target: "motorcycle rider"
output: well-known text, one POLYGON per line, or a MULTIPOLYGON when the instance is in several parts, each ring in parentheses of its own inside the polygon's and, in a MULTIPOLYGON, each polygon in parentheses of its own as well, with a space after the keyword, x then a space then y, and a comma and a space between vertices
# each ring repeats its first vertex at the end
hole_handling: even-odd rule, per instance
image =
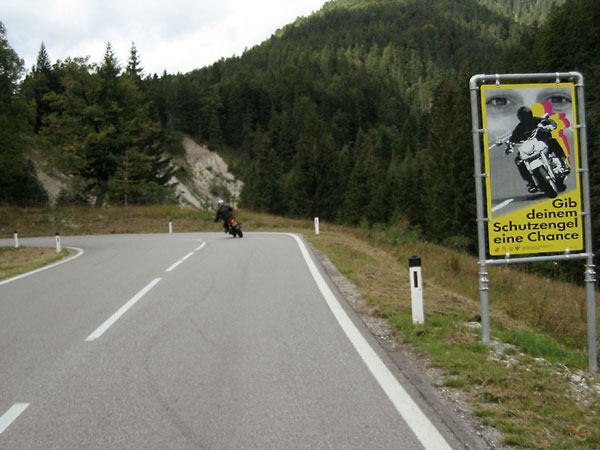
POLYGON ((219 199, 217 203, 218 203, 218 207, 214 221, 217 222, 222 219, 223 221, 224 232, 227 234, 228 232, 228 226, 229 222, 233 217, 233 208, 229 205, 224 203, 223 199, 219 199))
MULTIPOLYGON (((551 133, 557 126, 555 122, 549 118, 547 114, 541 117, 534 117, 530 107, 523 106, 518 109, 517 114, 519 122, 506 142, 507 145, 506 154, 512 153, 514 146, 532 137, 532 133, 537 129, 536 139, 545 143, 548 147, 550 156, 557 158, 558 164, 558 171, 566 176, 570 173, 570 169, 566 161, 566 157, 562 148, 558 142, 552 137, 551 133)), ((529 192, 533 193, 537 191, 533 178, 523 163, 519 153, 515 159, 515 163, 521 176, 526 183, 529 192)))

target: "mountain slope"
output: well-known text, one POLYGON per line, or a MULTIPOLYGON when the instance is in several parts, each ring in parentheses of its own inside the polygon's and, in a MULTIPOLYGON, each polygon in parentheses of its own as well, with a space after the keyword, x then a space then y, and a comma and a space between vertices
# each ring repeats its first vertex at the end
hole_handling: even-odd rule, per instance
MULTIPOLYGON (((475 0, 480 4, 490 10, 512 20, 517 23, 528 25, 536 23, 540 24, 546 21, 549 16, 560 6, 568 0, 475 0)), ((388 2, 399 3, 409 3, 411 0, 330 0, 323 6, 322 11, 327 11, 341 7, 350 9, 363 7, 374 4, 380 4, 388 2)))
MULTIPOLYGON (((433 179, 444 180, 437 175, 426 183, 421 174, 435 174, 444 168, 433 166, 455 151, 464 156, 450 162, 454 179, 469 180, 473 169, 467 149, 472 140, 467 126, 445 139, 441 135, 428 142, 431 114, 454 117, 455 126, 469 124, 469 107, 452 110, 433 109, 443 84, 456 95, 456 85, 466 82, 465 77, 487 69, 521 28, 509 19, 492 12, 473 0, 410 1, 328 3, 321 11, 284 28, 269 40, 236 58, 219 61, 210 67, 187 74, 176 86, 190 88, 185 98, 196 98, 201 115, 187 115, 183 131, 216 148, 226 148, 239 161, 233 166, 246 185, 241 200, 247 207, 272 212, 305 216, 316 215, 328 220, 383 222, 402 216, 420 224, 424 202, 435 214, 448 207, 446 197, 452 201, 453 225, 430 230, 439 240, 462 234, 471 226, 463 213, 471 202, 473 186, 443 186, 444 195, 437 205, 415 187, 420 183, 429 186, 433 179), (452 151, 443 151, 446 142, 451 143, 452 151)), ((164 112, 166 124, 177 121, 178 110, 164 112)))

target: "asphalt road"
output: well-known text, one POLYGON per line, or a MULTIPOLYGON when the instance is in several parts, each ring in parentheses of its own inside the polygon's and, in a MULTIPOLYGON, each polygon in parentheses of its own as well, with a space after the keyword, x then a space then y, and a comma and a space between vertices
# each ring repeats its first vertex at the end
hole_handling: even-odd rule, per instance
MULTIPOLYGON (((364 331, 302 241, 293 235, 246 233, 244 239, 234 239, 219 233, 193 234, 129 235, 62 237, 61 246, 74 249, 75 258, 45 270, 0 284, 0 450, 130 449, 437 449, 462 447, 454 435, 444 428, 443 421, 419 401, 409 398, 410 387, 400 384, 397 371, 364 331)), ((20 239, 21 245, 54 246, 53 237, 41 239, 20 239)), ((0 246, 12 245, 12 241, 0 239, 0 246)))

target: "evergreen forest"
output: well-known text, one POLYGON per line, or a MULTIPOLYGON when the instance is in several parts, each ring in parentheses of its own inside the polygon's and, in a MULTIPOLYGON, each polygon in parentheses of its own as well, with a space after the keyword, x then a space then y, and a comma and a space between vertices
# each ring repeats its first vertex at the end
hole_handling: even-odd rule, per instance
POLYGON ((225 156, 234 172, 245 184, 238 205, 252 210, 298 217, 319 217, 326 221, 365 226, 402 223, 427 240, 474 252, 477 238, 469 79, 476 73, 552 72, 577 70, 584 75, 596 249, 600 243, 600 167, 598 137, 600 129, 600 0, 331 0, 316 13, 276 30, 271 38, 239 55, 184 74, 146 74, 134 43, 123 66, 108 43, 102 62, 79 56, 53 62, 42 42, 36 64, 27 70, 6 39, 6 31, 0 22, 0 204, 25 206, 43 204, 48 201, 27 156, 32 148, 43 149, 43 157, 61 172, 69 174, 70 185, 58 199, 63 203, 117 205, 176 202, 168 182, 175 170, 172 160, 182 156, 181 135, 188 135, 225 156))

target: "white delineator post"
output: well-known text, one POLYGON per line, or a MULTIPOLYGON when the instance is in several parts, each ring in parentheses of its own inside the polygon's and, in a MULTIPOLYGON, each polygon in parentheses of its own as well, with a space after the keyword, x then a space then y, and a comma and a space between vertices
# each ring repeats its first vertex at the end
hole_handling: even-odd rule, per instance
POLYGON ((169 220, 168 227, 169 225, 169 234, 172 234, 172 220, 169 220))
POLYGON ((409 266, 411 289, 411 297, 412 315, 413 323, 418 324, 424 324, 424 314, 423 291, 422 284, 421 259, 416 256, 412 256, 409 260, 409 266))
POLYGON ((320 234, 319 223, 319 218, 317 217, 314 218, 315 228, 315 234, 318 235, 320 234))
POLYGON ((16 230, 14 233, 14 244, 15 248, 19 248, 19 245, 18 234, 16 230))
POLYGON ((59 253, 61 252, 61 248, 60 237, 59 233, 57 232, 55 236, 56 244, 56 252, 59 253))

